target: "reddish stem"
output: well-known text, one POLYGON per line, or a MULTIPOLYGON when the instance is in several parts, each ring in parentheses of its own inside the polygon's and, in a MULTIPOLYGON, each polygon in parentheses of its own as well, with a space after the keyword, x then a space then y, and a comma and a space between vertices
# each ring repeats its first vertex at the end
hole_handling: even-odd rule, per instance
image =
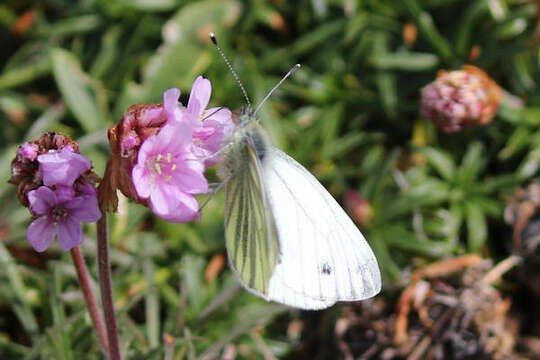
POLYGON ((99 345, 104 353, 108 355, 108 344, 107 333, 95 298, 91 286, 89 273, 79 247, 76 246, 70 251, 74 264, 87 307, 98 338, 99 345))
POLYGON ((112 287, 111 272, 109 257, 109 250, 108 227, 107 215, 105 212, 97 223, 97 253, 99 273, 99 281, 101 292, 101 296, 107 330, 109 349, 109 356, 110 360, 122 360, 119 344, 119 340, 115 313, 112 287))

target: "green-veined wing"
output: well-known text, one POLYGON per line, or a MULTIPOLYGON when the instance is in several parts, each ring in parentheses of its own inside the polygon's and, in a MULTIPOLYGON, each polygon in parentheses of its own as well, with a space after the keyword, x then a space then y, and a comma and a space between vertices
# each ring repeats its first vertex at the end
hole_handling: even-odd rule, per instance
POLYGON ((230 265, 243 284, 250 290, 264 297, 268 294, 269 283, 279 255, 279 243, 274 221, 270 209, 267 205, 264 189, 264 184, 261 178, 261 165, 253 147, 244 142, 236 155, 242 157, 237 163, 242 165, 233 172, 231 178, 225 183, 225 221, 226 243, 230 265))

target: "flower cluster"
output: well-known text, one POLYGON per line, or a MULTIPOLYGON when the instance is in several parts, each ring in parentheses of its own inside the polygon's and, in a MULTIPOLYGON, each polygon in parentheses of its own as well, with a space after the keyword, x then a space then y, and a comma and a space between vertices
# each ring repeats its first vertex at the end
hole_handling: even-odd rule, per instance
POLYGON ((51 244, 56 236, 62 249, 68 251, 83 242, 81 222, 96 222, 101 216, 98 206, 95 184, 98 178, 92 171, 91 161, 79 153, 77 143, 62 134, 47 133, 35 141, 26 143, 18 147, 15 159, 12 162, 12 175, 9 182, 18 186, 18 196, 21 203, 29 208, 32 214, 36 218, 30 225, 27 231, 27 238, 34 249, 40 252, 45 251, 51 244))
POLYGON ((108 135, 111 149, 111 153, 104 178, 100 185, 100 202, 103 209, 117 208, 116 190, 120 190, 126 196, 150 208, 159 217, 172 222, 185 222, 198 218, 200 207, 195 195, 208 192, 208 184, 204 174, 206 168, 215 164, 218 159, 218 152, 224 140, 233 130, 235 126, 229 109, 222 107, 206 109, 211 95, 211 85, 209 80, 199 76, 193 84, 187 107, 179 103, 180 89, 173 88, 163 92, 163 104, 135 104, 128 109, 119 124, 109 130, 108 135))
POLYGON ((461 70, 449 71, 440 70, 437 79, 422 89, 421 115, 433 121, 436 127, 447 133, 460 131, 464 127, 487 124, 491 121, 497 111, 501 95, 501 90, 493 80, 483 71, 473 66, 465 65, 461 70))

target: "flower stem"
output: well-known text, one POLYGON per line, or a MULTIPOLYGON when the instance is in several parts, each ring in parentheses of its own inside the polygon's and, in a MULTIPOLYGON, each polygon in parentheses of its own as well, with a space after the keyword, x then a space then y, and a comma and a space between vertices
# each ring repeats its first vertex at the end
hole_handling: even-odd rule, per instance
POLYGON ((98 341, 102 350, 106 354, 108 354, 108 344, 107 333, 95 298, 91 286, 89 273, 79 247, 72 248, 70 252, 75 266, 78 278, 84 297, 86 304, 98 338, 98 341))
POLYGON ((108 227, 107 215, 105 212, 102 217, 97 222, 97 251, 99 274, 99 281, 100 285, 102 302, 107 329, 109 348, 109 356, 110 360, 122 360, 120 350, 118 333, 114 307, 111 276, 111 271, 109 257, 109 250, 108 227))

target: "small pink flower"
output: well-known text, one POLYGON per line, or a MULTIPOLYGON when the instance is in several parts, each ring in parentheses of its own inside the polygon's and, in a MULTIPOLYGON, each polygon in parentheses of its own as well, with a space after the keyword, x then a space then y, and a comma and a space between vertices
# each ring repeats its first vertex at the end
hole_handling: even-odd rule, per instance
POLYGON ((44 252, 51 244, 56 236, 60 246, 63 250, 68 251, 83 242, 84 238, 82 233, 81 222, 95 222, 101 217, 96 195, 89 195, 75 196, 75 192, 72 187, 59 186, 54 191, 46 186, 42 186, 37 189, 33 190, 28 193, 28 200, 32 213, 39 218, 31 223, 27 231, 27 238, 34 249, 39 252, 44 252))
POLYGON ((37 156, 43 178, 43 183, 48 186, 59 185, 71 186, 80 175, 91 169, 92 165, 90 160, 84 156, 75 152, 71 147, 66 146, 59 150, 50 150, 48 153, 37 156))
POLYGON ((190 124, 194 125, 193 140, 195 145, 194 152, 200 158, 204 158, 205 167, 209 167, 219 162, 219 156, 213 156, 222 146, 223 140, 233 132, 235 125, 232 119, 232 115, 229 109, 222 107, 215 107, 206 109, 211 95, 211 82, 199 75, 193 83, 186 111, 186 117, 190 124))
POLYGON ((195 219, 199 212, 199 204, 193 194, 199 194, 208 192, 208 184, 204 174, 204 165, 196 159, 191 149, 192 141, 192 131, 189 125, 180 121, 173 121, 162 127, 158 133, 147 138, 140 147, 136 164, 133 168, 132 175, 133 184, 139 198, 148 200, 152 209, 159 217, 172 222, 185 222, 195 219))

